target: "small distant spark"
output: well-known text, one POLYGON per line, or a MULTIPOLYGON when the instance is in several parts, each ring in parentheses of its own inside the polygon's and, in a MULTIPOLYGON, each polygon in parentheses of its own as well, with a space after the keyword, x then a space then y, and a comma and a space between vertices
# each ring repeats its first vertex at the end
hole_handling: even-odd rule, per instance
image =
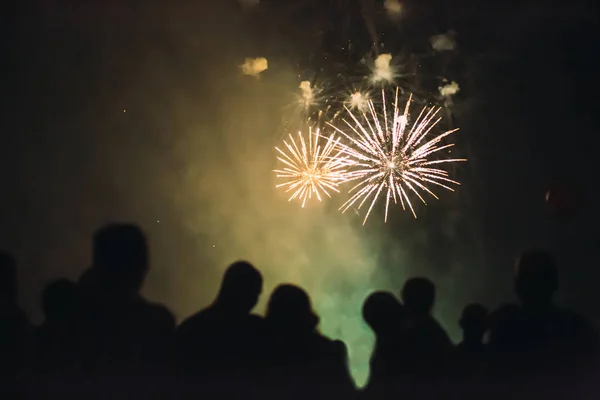
POLYGON ((427 204, 418 189, 439 199, 427 185, 431 184, 453 191, 449 184, 459 185, 459 182, 449 179, 447 171, 438 167, 440 164, 464 161, 467 159, 432 159, 431 157, 455 145, 453 144, 440 145, 441 140, 459 129, 450 130, 427 140, 428 135, 442 118, 434 119, 441 108, 434 107, 430 108, 424 107, 414 122, 409 126, 409 110, 412 97, 407 101, 403 113, 398 106, 398 87, 394 102, 390 104, 392 113, 388 114, 384 91, 382 89, 382 109, 379 117, 372 100, 368 100, 368 111, 356 116, 346 107, 352 120, 342 119, 353 134, 348 134, 343 130, 329 124, 350 141, 349 145, 339 144, 352 166, 346 176, 347 181, 359 181, 349 192, 355 194, 339 209, 344 212, 357 203, 358 210, 371 198, 371 203, 363 221, 364 225, 380 195, 384 193, 386 200, 384 221, 387 221, 390 200, 395 203, 399 200, 404 210, 408 206, 416 219, 416 214, 408 193, 414 193, 423 203, 427 204))
POLYGON ((308 144, 302 132, 298 132, 298 141, 290 134, 290 142, 284 141, 285 149, 275 148, 279 154, 278 160, 286 166, 282 170, 275 170, 278 178, 286 179, 286 182, 277 185, 276 188, 285 187, 287 192, 292 192, 289 201, 300 199, 303 207, 313 195, 321 202, 323 194, 331 198, 330 191, 339 192, 338 185, 344 181, 346 172, 345 167, 348 163, 339 148, 339 138, 335 139, 335 132, 326 138, 321 136, 319 128, 314 132, 309 128, 308 139, 308 144))

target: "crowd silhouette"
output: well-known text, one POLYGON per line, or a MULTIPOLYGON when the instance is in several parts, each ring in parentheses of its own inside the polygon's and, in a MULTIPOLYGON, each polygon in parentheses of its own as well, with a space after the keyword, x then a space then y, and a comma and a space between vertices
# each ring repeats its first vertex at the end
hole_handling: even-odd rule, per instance
POLYGON ((483 397, 572 398, 590 395, 596 374, 597 335, 591 324, 582 317, 556 306, 552 299, 559 286, 557 267, 549 253, 536 250, 525 252, 516 263, 514 286, 519 304, 507 304, 494 311, 476 303, 466 305, 458 322, 464 336, 456 346, 432 314, 436 299, 436 285, 424 276, 408 279, 399 294, 378 291, 367 296, 361 314, 376 336, 367 387, 357 391, 349 374, 347 346, 342 341, 329 339, 318 331, 319 319, 305 290, 292 284, 280 284, 270 295, 264 318, 252 313, 264 288, 260 271, 245 260, 234 263, 225 272, 218 295, 211 305, 177 324, 167 307, 149 301, 140 294, 149 266, 147 241, 141 228, 131 224, 113 224, 99 229, 94 236, 92 266, 83 273, 77 283, 64 278, 48 283, 41 296, 44 321, 34 328, 17 304, 17 262, 10 254, 0 253, 0 354, 4 392, 23 398, 189 398, 268 398, 289 399, 340 398, 450 398, 483 397))

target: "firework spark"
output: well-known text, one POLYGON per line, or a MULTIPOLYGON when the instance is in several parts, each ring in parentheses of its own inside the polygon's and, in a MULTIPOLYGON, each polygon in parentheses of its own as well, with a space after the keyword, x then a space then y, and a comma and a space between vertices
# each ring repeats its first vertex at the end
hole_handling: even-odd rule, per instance
POLYGON ((281 170, 275 170, 278 178, 286 179, 286 182, 277 185, 276 188, 285 187, 287 192, 292 192, 289 201, 300 199, 303 207, 313 195, 321 202, 323 194, 331 198, 330 191, 339 193, 338 185, 345 181, 346 172, 345 168, 348 164, 347 160, 339 146, 340 139, 335 137, 335 132, 326 138, 320 135, 320 128, 314 132, 309 128, 308 144, 302 132, 298 132, 298 141, 290 134, 290 142, 284 141, 285 149, 275 148, 280 155, 276 158, 286 166, 281 170))
POLYGON ((368 110, 368 94, 359 91, 355 91, 355 92, 349 95, 345 103, 350 109, 355 109, 364 112, 368 110))
POLYGON ((388 114, 384 91, 382 91, 382 114, 379 118, 372 100, 368 100, 368 111, 355 115, 346 107, 351 119, 342 119, 353 134, 349 134, 333 125, 329 125, 349 140, 350 145, 340 144, 341 152, 348 156, 348 161, 353 163, 351 169, 345 176, 347 181, 360 181, 349 191, 354 195, 339 208, 344 212, 357 203, 358 210, 371 198, 371 202, 363 222, 365 224, 375 204, 384 192, 386 200, 385 215, 386 222, 390 201, 400 202, 405 211, 407 205, 416 219, 416 214, 408 193, 413 193, 426 205, 422 192, 427 193, 438 199, 428 185, 434 185, 453 191, 449 184, 460 185, 457 181, 448 178, 448 172, 438 167, 441 164, 463 161, 467 159, 431 159, 432 156, 455 145, 453 144, 441 144, 442 139, 459 129, 450 130, 430 139, 426 139, 442 117, 435 118, 441 108, 434 107, 424 107, 414 122, 409 126, 409 112, 412 96, 408 100, 403 111, 398 108, 398 89, 396 89, 395 99, 391 106, 391 112, 388 114))

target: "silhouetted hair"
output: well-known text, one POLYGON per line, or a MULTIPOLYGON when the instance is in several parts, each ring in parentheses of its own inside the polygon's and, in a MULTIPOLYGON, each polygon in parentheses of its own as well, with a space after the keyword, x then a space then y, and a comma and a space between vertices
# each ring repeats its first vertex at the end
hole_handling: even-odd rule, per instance
POLYGON ((402 300, 406 308, 414 312, 425 313, 431 312, 435 301, 435 286, 429 279, 421 277, 415 277, 406 281, 402 291, 402 300))
POLYGON ((141 228, 134 224, 110 224, 99 229, 94 235, 93 264, 95 268, 119 268, 124 267, 146 269, 148 266, 148 247, 146 238, 141 228))
POLYGON ((318 316, 314 313, 309 296, 302 288, 291 284, 282 284, 277 286, 271 295, 268 303, 266 316, 267 320, 271 321, 279 325, 283 325, 306 331, 311 331, 315 329, 318 324, 319 320, 318 316))
POLYGON ((17 281, 17 263, 15 258, 11 254, 0 251, 0 297, 4 300, 14 302, 16 301, 18 284, 17 281))
POLYGON ((42 307, 46 318, 58 318, 69 315, 76 305, 78 301, 78 289, 77 284, 67 279, 60 279, 52 282, 45 287, 42 296, 42 307))
POLYGON ((262 291, 263 280, 262 275, 252 264, 246 261, 237 261, 229 266, 224 275, 219 293, 218 300, 222 305, 233 306, 241 311, 249 311, 256 305, 259 296, 262 291))
POLYGON ((517 261, 515 279, 515 289, 518 296, 522 301, 549 301, 554 293, 558 288, 558 269, 554 258, 547 252, 540 250, 531 250, 522 254, 517 261))
POLYGON ((478 329, 483 330, 487 329, 488 325, 488 321, 489 311, 486 307, 478 303, 467 304, 463 310, 459 321, 460 327, 466 330, 469 329, 478 329))
POLYGON ((129 295, 140 291, 149 268, 149 260, 147 240, 142 230, 134 224, 110 224, 98 230, 94 236, 93 264, 99 288, 108 294, 117 295, 129 295))
POLYGON ((377 333, 386 328, 390 323, 398 318, 402 308, 400 301, 391 293, 386 291, 375 291, 369 295, 363 303, 362 314, 363 318, 368 325, 377 333))

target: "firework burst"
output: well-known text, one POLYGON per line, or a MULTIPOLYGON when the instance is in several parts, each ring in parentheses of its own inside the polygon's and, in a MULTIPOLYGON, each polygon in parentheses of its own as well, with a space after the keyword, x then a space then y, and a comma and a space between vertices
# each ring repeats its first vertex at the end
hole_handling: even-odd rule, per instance
POLYGON ((352 135, 331 124, 334 129, 350 141, 348 145, 340 144, 341 153, 348 157, 347 162, 352 162, 350 171, 344 175, 347 181, 359 181, 349 192, 353 195, 340 209, 343 213, 356 204, 358 210, 370 200, 370 205, 363 222, 366 222, 375 204, 382 194, 385 196, 385 222, 387 219, 390 202, 400 202, 404 210, 408 207, 416 219, 416 214, 409 195, 412 192, 422 203, 427 204, 421 193, 427 193, 437 199, 439 199, 428 186, 432 185, 453 191, 449 185, 460 185, 457 181, 450 179, 448 172, 438 166, 442 164, 463 161, 467 159, 431 159, 442 151, 454 146, 454 144, 441 144, 443 139, 459 129, 449 130, 428 140, 429 134, 442 118, 437 116, 440 107, 424 107, 414 122, 409 125, 409 112, 412 96, 408 100, 402 113, 398 106, 398 88, 395 97, 389 113, 384 91, 382 91, 382 113, 379 117, 372 100, 368 100, 367 111, 355 115, 346 107, 351 120, 343 119, 352 135))
POLYGON ((321 202, 323 195, 331 197, 330 192, 339 192, 338 186, 346 180, 346 172, 345 168, 348 164, 347 160, 339 146, 339 138, 335 138, 335 132, 328 137, 321 136, 320 129, 316 129, 315 133, 310 127, 307 141, 302 132, 298 132, 297 141, 290 133, 288 142, 284 140, 284 151, 276 146, 275 150, 279 153, 278 160, 286 166, 282 169, 273 171, 277 173, 277 177, 287 181, 277 185, 277 188, 282 187, 286 188, 286 192, 292 192, 289 202, 298 198, 302 203, 302 207, 314 196, 321 202))

